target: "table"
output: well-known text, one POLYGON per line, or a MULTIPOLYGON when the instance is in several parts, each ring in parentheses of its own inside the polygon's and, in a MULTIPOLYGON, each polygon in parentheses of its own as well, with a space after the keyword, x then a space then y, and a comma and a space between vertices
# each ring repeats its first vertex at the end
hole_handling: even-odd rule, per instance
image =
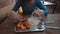
POLYGON ((54 3, 48 1, 44 1, 44 4, 43 1, 41 1, 45 7, 46 6, 55 5, 54 3))
MULTIPOLYGON (((56 8, 56 4, 48 1, 44 1, 43 5, 46 6, 54 6, 53 9, 54 7, 52 14, 54 14, 56 8)), ((42 0, 41 2, 43 2, 42 0)))
MULTIPOLYGON (((13 30, 13 29, 15 26, 15 24, 9 21, 8 17, 1 25, 0 23, 0 34, 19 34, 17 33, 15 33, 13 30)), ((60 14, 49 14, 47 17, 46 22, 46 26, 51 26, 60 27, 60 14), (50 20, 50 24, 49 22, 50 20), (52 21, 52 22, 51 23, 51 21, 52 21)), ((45 31, 41 32, 33 32, 23 33, 19 33, 21 34, 60 34, 60 30, 56 29, 51 29, 47 28, 45 31)))

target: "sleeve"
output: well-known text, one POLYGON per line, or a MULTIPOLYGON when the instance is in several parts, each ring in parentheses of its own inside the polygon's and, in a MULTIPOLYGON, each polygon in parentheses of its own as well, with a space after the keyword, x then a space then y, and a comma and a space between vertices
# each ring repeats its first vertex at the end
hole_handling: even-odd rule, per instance
POLYGON ((41 3, 41 0, 37 0, 37 7, 43 10, 46 17, 47 14, 48 16, 48 11, 46 7, 41 3))
POLYGON ((22 1, 18 0, 15 5, 13 9, 11 10, 14 11, 16 12, 19 8, 21 6, 21 2, 22 1))

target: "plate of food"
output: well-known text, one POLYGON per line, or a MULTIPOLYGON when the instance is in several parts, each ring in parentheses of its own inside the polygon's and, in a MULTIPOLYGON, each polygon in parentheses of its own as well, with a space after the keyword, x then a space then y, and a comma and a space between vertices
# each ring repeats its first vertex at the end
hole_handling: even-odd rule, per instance
POLYGON ((14 28, 14 31, 17 32, 31 32, 40 31, 44 31, 46 29, 43 21, 42 23, 37 17, 24 17, 20 19, 20 20, 14 28), (42 28, 41 29, 41 27, 42 27, 42 28))

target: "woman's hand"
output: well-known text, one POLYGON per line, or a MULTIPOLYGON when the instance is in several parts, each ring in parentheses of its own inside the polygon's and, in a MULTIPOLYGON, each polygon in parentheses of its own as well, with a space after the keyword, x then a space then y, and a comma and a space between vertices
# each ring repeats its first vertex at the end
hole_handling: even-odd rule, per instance
POLYGON ((41 17, 45 16, 43 10, 38 9, 36 10, 32 13, 32 15, 37 16, 43 16, 41 17))
POLYGON ((35 10, 32 14, 34 16, 38 17, 42 17, 45 22, 45 18, 46 18, 44 14, 44 11, 39 9, 35 10))
POLYGON ((18 13, 14 11, 10 11, 8 14, 8 16, 10 20, 10 21, 15 22, 19 21, 20 19, 21 17, 22 19, 22 16, 18 14, 18 13))

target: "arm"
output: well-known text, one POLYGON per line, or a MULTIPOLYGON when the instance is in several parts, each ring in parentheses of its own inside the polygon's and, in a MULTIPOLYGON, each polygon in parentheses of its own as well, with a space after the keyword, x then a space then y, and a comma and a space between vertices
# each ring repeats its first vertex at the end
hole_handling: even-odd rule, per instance
POLYGON ((15 19, 17 18, 18 19, 22 16, 18 14, 17 11, 21 5, 21 1, 19 0, 18 0, 15 5, 13 9, 11 9, 13 10, 9 12, 8 15, 10 18, 15 19))
POLYGON ((19 15, 21 17, 17 12, 17 11, 21 5, 22 4, 22 0, 18 0, 15 5, 13 9, 12 10, 13 14, 15 15, 19 15))
POLYGON ((37 4, 38 8, 42 9, 44 11, 45 17, 48 13, 48 10, 47 9, 41 2, 41 0, 37 0, 37 4))

